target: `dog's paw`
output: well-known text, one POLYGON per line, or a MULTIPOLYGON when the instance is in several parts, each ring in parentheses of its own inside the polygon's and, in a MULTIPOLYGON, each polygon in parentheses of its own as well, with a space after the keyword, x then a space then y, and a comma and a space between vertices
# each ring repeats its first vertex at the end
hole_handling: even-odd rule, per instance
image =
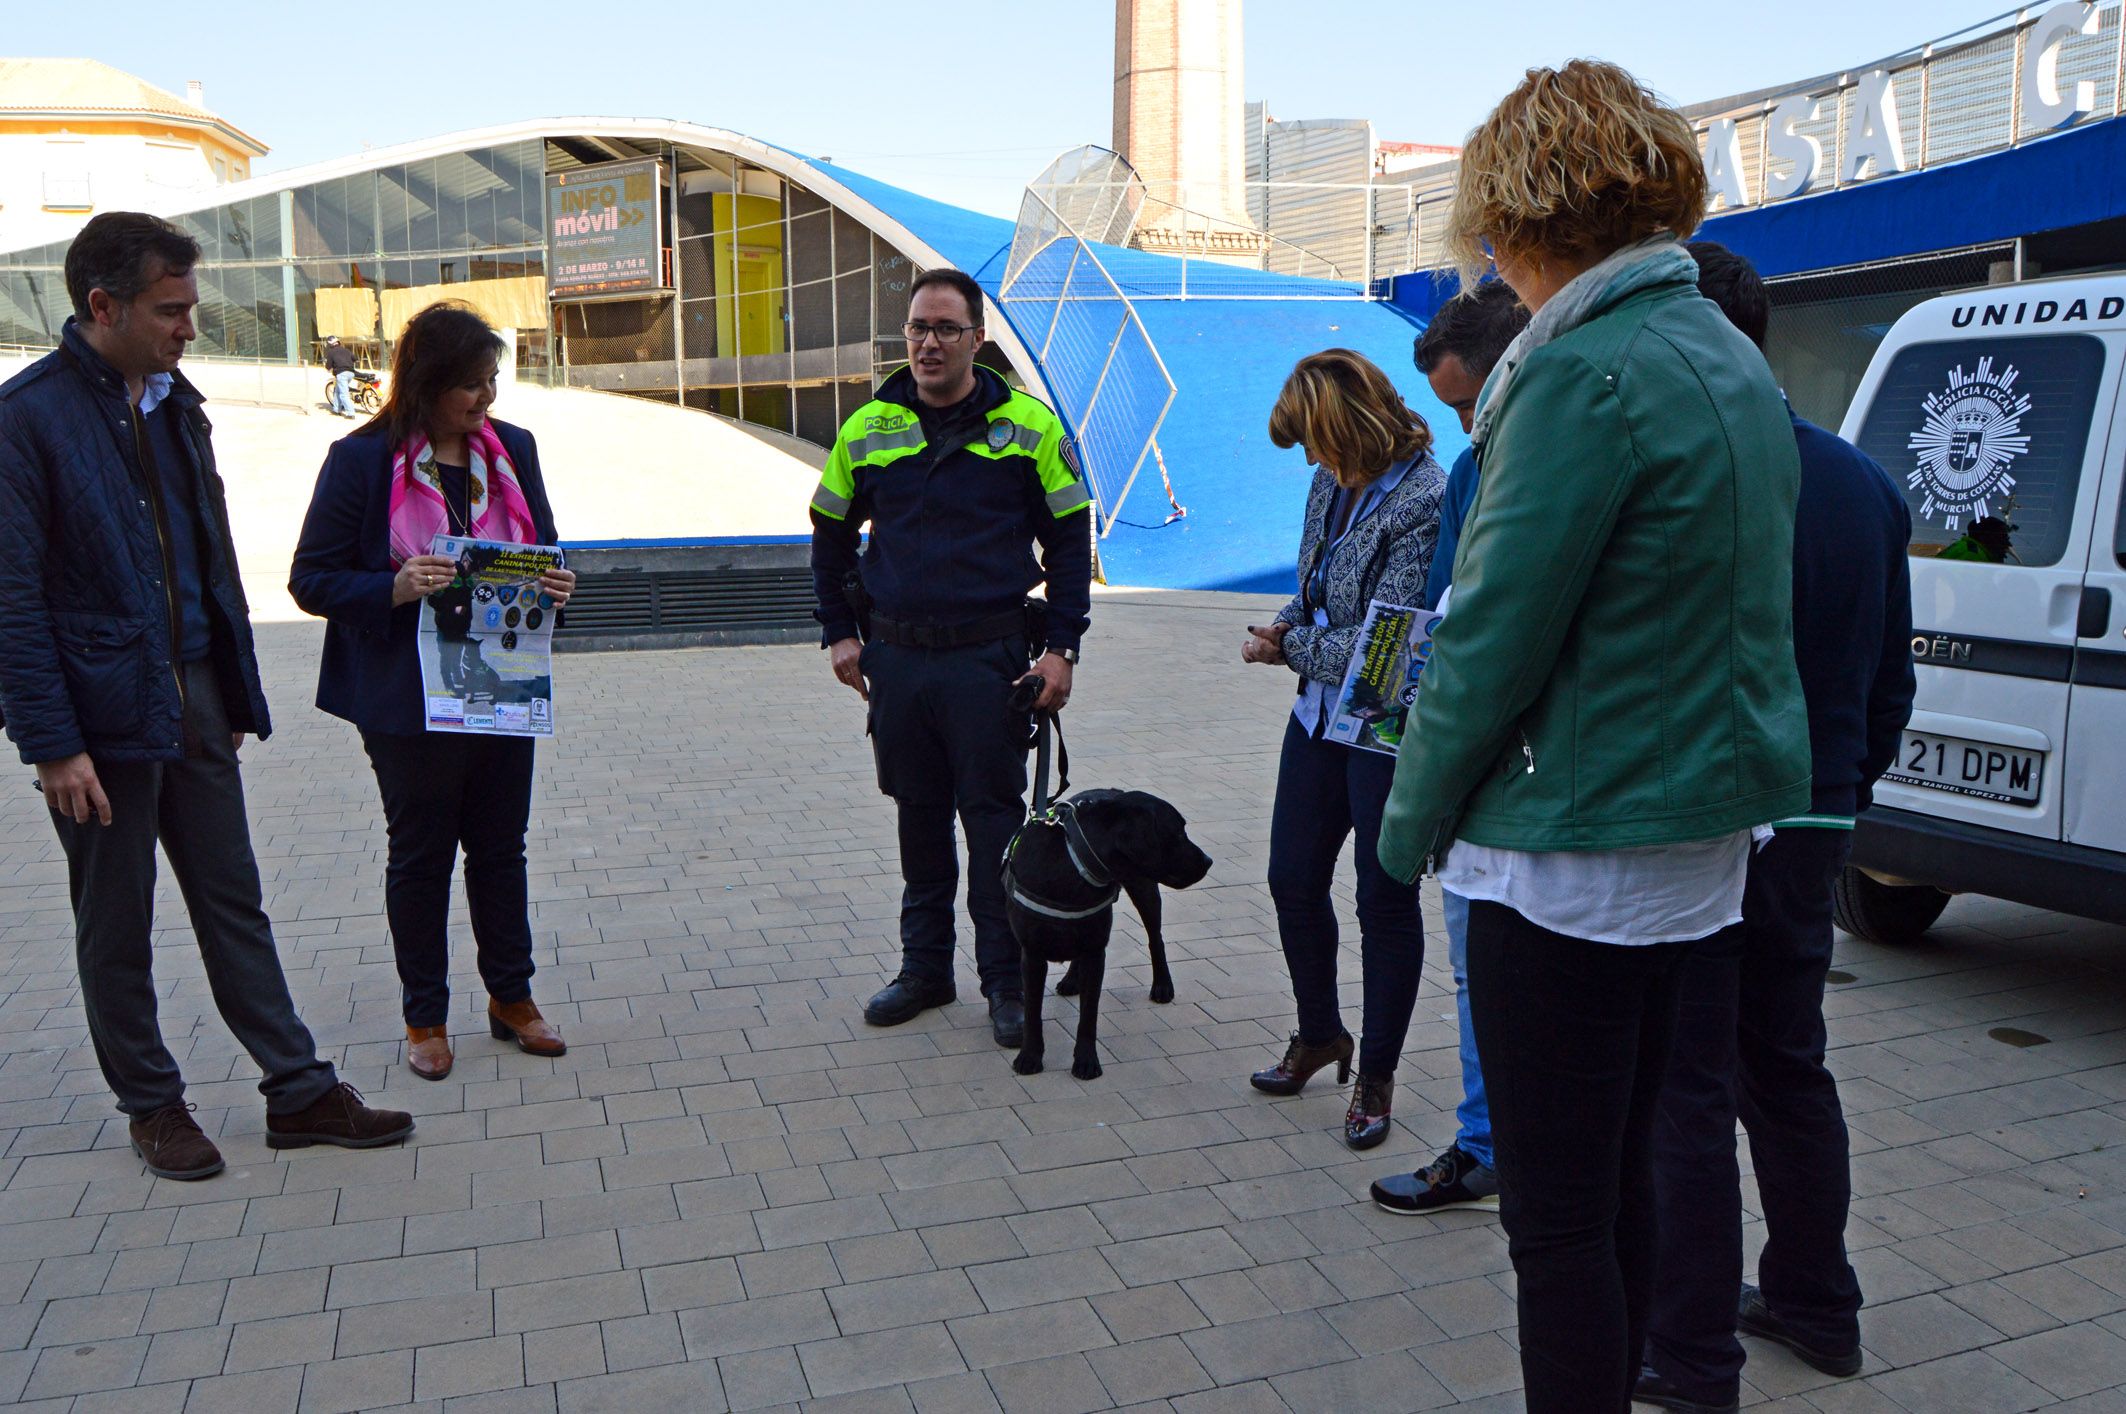
POLYGON ((1104 1073, 1098 1059, 1091 1057, 1075 1059, 1072 1066, 1072 1074, 1077 1080, 1086 1081, 1098 1078, 1104 1073))
POLYGON ((1156 1004, 1170 1004, 1175 998, 1175 989, 1170 979, 1155 981, 1150 989, 1149 1000, 1156 1004))
POLYGON ((1072 965, 1055 984, 1055 993, 1060 996, 1077 996, 1080 990, 1080 986, 1076 971, 1076 965, 1072 965))
POLYGON ((1040 1054, 1031 1054, 1023 1051, 1014 1057, 1013 1068, 1016 1073, 1027 1075, 1043 1072, 1045 1058, 1040 1054))

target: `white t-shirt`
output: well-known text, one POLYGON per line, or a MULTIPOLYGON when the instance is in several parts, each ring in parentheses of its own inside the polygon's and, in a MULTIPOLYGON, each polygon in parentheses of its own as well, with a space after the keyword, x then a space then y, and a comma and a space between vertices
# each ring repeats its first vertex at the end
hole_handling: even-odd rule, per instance
POLYGON ((1522 851, 1455 842, 1437 871, 1440 887, 1466 898, 1504 904, 1542 928, 1571 937, 1623 946, 1697 940, 1740 921, 1753 830, 1741 830, 1725 837, 1683 844, 1600 851, 1522 851))

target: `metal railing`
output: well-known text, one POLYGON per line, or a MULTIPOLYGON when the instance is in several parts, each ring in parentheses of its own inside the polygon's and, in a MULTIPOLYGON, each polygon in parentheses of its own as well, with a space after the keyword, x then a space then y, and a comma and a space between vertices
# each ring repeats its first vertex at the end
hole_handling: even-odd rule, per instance
MULTIPOLYGON (((2027 111, 2039 56, 2032 35, 2055 7, 2035 6, 2006 12, 1848 71, 1730 103, 1687 108, 1704 144, 1731 144, 1747 201, 1718 209, 1748 209, 1765 204, 1765 178, 1791 180, 1792 169, 1773 148, 1785 130, 1820 147, 1822 156, 1813 190, 1834 190, 1890 175, 1874 162, 1863 175, 1849 171, 1848 134, 1856 106, 1873 98, 1886 78, 1889 91, 1881 106, 1893 119, 1906 170, 1919 170, 2014 147, 2061 130, 2058 114, 2027 111)), ((2092 118, 2120 115, 2126 36, 2120 0, 2089 5, 2090 29, 2053 36, 2045 55, 2051 87, 2065 97, 2088 83, 2092 118)))
MULTIPOLYGON (((1071 235, 1104 248, 1109 272, 1132 299, 1364 299, 1376 297, 1374 275, 1404 268, 1400 259, 1412 251, 1416 207, 1407 188, 1394 183, 1238 182, 1217 191, 1193 191, 1182 183, 1146 183, 1121 156, 1105 148, 1085 147, 1064 153, 1027 188, 1071 235), (1266 272, 1297 278, 1267 283, 1251 276, 1266 272), (1168 258, 1156 260, 1133 259, 1134 252, 1168 258)), ((1007 284, 1025 269, 1040 246, 1056 236, 1042 220, 1021 220, 1006 266, 1007 284)))
MULTIPOLYGON (((1110 533, 1147 457, 1156 457, 1156 435, 1175 396, 1175 385, 1124 288, 1109 271, 1106 257, 1128 253, 1123 247, 1089 241, 1057 205, 1055 199, 1104 235, 1127 234, 1133 208, 1128 180, 1101 179, 1083 188, 1064 181, 1041 181, 1026 189, 997 300, 1039 365, 1044 380, 1072 431, 1082 468, 1095 498, 1097 536, 1110 533)), ((1059 158, 1044 177, 1073 169, 1085 160, 1082 149, 1059 158)), ((1185 514, 1167 487, 1173 520, 1185 514)))

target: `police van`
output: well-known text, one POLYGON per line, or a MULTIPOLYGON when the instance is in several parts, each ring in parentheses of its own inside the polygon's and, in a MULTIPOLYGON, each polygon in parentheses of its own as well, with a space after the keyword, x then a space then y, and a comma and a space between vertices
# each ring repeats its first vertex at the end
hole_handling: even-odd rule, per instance
POLYGON ((2024 282, 1933 299, 1899 318, 1874 357, 1840 430, 1898 481, 1912 510, 1911 568, 1918 698, 1897 757, 1856 829, 1852 864, 1838 885, 1838 923, 1852 933, 1882 942, 1910 941, 1934 923, 1952 893, 1969 892, 2126 924, 2126 402, 2119 394, 2126 353, 2126 275, 2024 282))

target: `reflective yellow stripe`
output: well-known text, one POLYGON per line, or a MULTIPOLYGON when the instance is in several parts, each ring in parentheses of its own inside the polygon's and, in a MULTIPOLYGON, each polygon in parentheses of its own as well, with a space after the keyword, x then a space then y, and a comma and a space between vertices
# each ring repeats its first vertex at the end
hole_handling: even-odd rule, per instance
POLYGON ((926 440, 920 426, 911 426, 902 430, 876 432, 847 443, 847 455, 852 463, 864 463, 879 453, 896 450, 920 448, 926 440))
POLYGON ((1067 485, 1046 493, 1045 502, 1052 516, 1059 517, 1083 509, 1090 505, 1090 496, 1082 482, 1073 481, 1067 485))
POLYGON ((849 499, 831 490, 824 479, 816 491, 811 503, 812 507, 824 515, 837 520, 845 519, 850 509, 851 503, 849 499))

